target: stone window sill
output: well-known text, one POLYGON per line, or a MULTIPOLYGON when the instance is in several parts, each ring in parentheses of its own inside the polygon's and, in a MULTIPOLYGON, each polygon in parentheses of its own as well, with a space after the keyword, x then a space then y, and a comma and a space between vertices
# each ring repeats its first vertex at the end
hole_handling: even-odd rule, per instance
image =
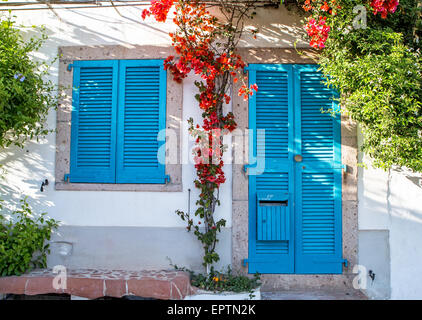
POLYGON ((182 192, 182 184, 175 184, 171 183, 165 184, 117 184, 79 183, 75 183, 55 182, 55 190, 80 191, 122 191, 145 192, 182 192))

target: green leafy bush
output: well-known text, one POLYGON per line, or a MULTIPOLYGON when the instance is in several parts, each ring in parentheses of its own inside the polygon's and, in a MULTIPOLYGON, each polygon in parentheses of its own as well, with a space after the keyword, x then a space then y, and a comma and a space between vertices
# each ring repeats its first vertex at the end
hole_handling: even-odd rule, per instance
POLYGON ((368 28, 355 30, 344 33, 347 23, 351 23, 350 18, 351 11, 345 10, 343 15, 333 18, 340 29, 333 29, 327 44, 327 48, 323 50, 320 63, 325 74, 330 75, 329 83, 338 89, 343 95, 342 105, 351 116, 355 120, 360 124, 365 138, 361 149, 374 159, 375 166, 387 169, 393 166, 402 166, 410 168, 416 171, 422 171, 422 56, 417 44, 413 42, 408 33, 417 21, 409 19, 414 16, 410 8, 403 12, 403 6, 411 7, 416 5, 416 1, 404 0, 399 2, 402 7, 396 14, 392 14, 385 20, 368 13, 368 28), (405 28, 397 22, 407 23, 405 28))
MULTIPOLYGON (((359 123, 364 136, 362 151, 371 156, 376 167, 387 169, 395 166, 411 168, 415 171, 422 171, 422 86, 421 17, 422 7, 418 6, 418 0, 401 0, 396 12, 390 14, 384 19, 374 13, 369 0, 339 0, 335 3, 341 7, 334 16, 317 8, 313 13, 314 17, 324 16, 331 29, 324 49, 320 50, 318 62, 327 78, 327 84, 337 89, 341 95, 341 103, 343 110, 359 123), (356 5, 364 6, 367 11, 366 17, 367 25, 356 28, 356 19, 360 17, 356 11, 356 5)), ((299 0, 300 5, 305 0, 299 0)))
POLYGON ((57 221, 45 217, 46 213, 42 213, 41 215, 35 216, 25 198, 21 203, 21 208, 15 211, 9 220, 0 213, 0 276, 19 275, 34 268, 42 268, 46 267, 47 254, 50 253, 49 244, 44 243, 50 239, 52 230, 58 226, 57 221))
POLYGON ((40 36, 24 41, 22 34, 15 26, 11 18, 0 18, 0 148, 13 144, 21 147, 26 140, 45 135, 49 132, 45 124, 49 109, 57 105, 57 88, 49 81, 45 80, 50 65, 45 62, 38 62, 30 57, 41 47, 47 37, 43 29, 34 27, 39 32, 40 36))

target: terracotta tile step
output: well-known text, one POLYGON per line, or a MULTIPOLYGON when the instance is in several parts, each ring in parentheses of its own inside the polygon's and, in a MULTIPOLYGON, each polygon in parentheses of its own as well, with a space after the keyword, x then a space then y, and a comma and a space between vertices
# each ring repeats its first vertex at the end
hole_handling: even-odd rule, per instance
POLYGON ((33 270, 21 276, 0 277, 0 294, 20 294, 31 295, 55 293, 60 294, 66 294, 93 299, 106 296, 119 298, 126 295, 132 295, 146 298, 165 299, 183 299, 186 295, 190 295, 194 293, 194 289, 190 284, 189 274, 181 271, 137 271, 103 270, 86 269, 76 270, 66 270, 66 281, 61 282, 57 279, 58 274, 53 273, 51 269, 33 270))

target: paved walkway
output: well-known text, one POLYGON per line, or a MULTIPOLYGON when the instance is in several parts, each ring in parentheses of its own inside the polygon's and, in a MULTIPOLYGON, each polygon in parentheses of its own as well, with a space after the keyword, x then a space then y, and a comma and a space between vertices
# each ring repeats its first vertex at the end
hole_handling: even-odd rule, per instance
POLYGON ((101 270, 88 269, 78 270, 67 270, 66 288, 56 289, 53 286, 53 279, 58 275, 53 273, 51 269, 33 270, 21 276, 0 277, 0 294, 36 295, 53 293, 58 294, 68 294, 74 296, 92 299, 106 296, 119 298, 123 296, 132 295, 146 298, 165 299, 182 299, 187 295, 192 294, 194 290, 191 286, 189 276, 187 273, 179 271, 135 271, 101 270))
POLYGON ((329 290, 321 290, 323 291, 315 290, 285 290, 287 291, 269 292, 261 292, 261 299, 264 300, 366 300, 368 299, 363 293, 358 290, 343 291, 329 290))

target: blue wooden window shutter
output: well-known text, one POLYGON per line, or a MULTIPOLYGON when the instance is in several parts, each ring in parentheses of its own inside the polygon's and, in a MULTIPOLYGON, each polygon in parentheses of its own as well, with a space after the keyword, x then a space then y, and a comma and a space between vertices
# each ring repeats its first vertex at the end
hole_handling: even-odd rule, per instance
POLYGON ((118 61, 74 61, 73 81, 71 143, 70 168, 70 182, 85 183, 115 183, 115 166, 117 102, 118 61))
POLYGON ((165 130, 166 114, 166 72, 163 67, 163 60, 121 60, 119 68, 119 102, 117 136, 117 183, 165 183, 165 156, 162 150, 163 141, 158 141, 157 137, 160 130, 165 130))
POLYGON ((75 61, 73 77, 73 99, 71 141, 71 156, 69 181, 77 183, 158 183, 162 184, 166 182, 163 145, 166 141, 158 140, 158 133, 166 127, 166 73, 163 67, 163 60, 108 60, 106 61, 75 61))

